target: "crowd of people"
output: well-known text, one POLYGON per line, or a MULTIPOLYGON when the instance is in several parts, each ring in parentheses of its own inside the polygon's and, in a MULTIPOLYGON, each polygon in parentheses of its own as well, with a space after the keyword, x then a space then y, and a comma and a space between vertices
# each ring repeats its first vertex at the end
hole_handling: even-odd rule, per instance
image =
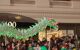
POLYGON ((49 42, 53 45, 51 45, 51 49, 49 50, 80 50, 76 48, 78 47, 76 41, 76 40, 74 36, 72 37, 68 36, 59 38, 53 38, 54 36, 51 38, 51 42, 49 42))
POLYGON ((10 39, 9 41, 5 41, 8 43, 2 42, 0 42, 0 50, 48 50, 47 41, 48 40, 40 41, 41 40, 36 41, 32 38, 27 39, 29 40, 21 40, 11 39, 13 40, 10 39))
POLYGON ((8 43, 6 45, 5 42, 0 42, 0 50, 80 50, 76 48, 76 46, 75 41, 76 41, 74 37, 68 37, 70 36, 66 37, 56 38, 54 36, 52 37, 51 37, 50 41, 48 41, 44 38, 41 42, 40 40, 36 41, 32 38, 27 39, 29 40, 22 41, 24 40, 19 40, 13 39, 12 41, 8 41, 8 43))

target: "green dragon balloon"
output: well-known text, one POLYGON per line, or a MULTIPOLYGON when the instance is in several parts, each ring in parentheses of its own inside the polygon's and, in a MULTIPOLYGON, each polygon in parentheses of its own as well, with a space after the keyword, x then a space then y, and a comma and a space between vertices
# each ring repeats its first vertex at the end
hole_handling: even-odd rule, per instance
POLYGON ((33 36, 39 33, 39 32, 44 30, 44 28, 45 30, 47 26, 48 26, 56 30, 57 29, 58 29, 57 25, 52 25, 57 22, 53 19, 49 20, 46 18, 41 19, 40 21, 37 21, 39 22, 34 25, 30 26, 30 28, 26 29, 17 29, 14 27, 8 26, 6 21, 4 24, 4 22, 0 23, 0 36, 3 35, 4 36, 13 37, 17 39, 25 39, 33 36))

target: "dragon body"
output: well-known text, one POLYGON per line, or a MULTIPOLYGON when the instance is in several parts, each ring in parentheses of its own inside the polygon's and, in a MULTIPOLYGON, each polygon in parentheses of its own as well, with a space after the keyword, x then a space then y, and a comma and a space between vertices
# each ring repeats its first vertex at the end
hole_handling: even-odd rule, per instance
POLYGON ((37 23, 34 25, 30 26, 30 28, 26 29, 28 28, 24 29, 17 29, 14 27, 9 26, 8 27, 7 22, 3 23, 0 23, 0 35, 5 35, 11 37, 13 37, 17 39, 22 39, 34 36, 35 35, 39 33, 37 32, 44 31, 42 30, 46 29, 47 26, 49 26, 53 28, 53 29, 57 29, 58 27, 56 25, 52 25, 56 23, 57 22, 53 19, 49 20, 46 18, 44 18, 42 19, 37 23))

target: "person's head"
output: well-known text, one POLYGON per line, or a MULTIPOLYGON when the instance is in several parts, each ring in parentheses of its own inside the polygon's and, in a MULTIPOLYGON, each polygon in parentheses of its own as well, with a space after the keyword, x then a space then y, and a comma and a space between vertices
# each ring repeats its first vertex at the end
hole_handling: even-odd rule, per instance
POLYGON ((9 49, 10 45, 10 44, 8 44, 7 46, 9 49))
POLYGON ((33 38, 31 37, 29 37, 29 40, 33 40, 33 38))
POLYGON ((0 43, 3 45, 1 46, 4 46, 4 42, 0 43))
POLYGON ((45 42, 44 45, 47 46, 48 46, 48 42, 45 42))
POLYGON ((41 41, 40 46, 44 46, 44 43, 42 42, 41 41))
POLYGON ((53 47, 52 46, 52 50, 58 50, 57 47, 57 46, 53 47))
POLYGON ((40 46, 38 42, 36 45, 38 48, 40 46))
POLYGON ((32 45, 33 44, 29 43, 29 47, 32 47, 32 45))
POLYGON ((16 40, 14 39, 11 40, 14 42, 16 42, 16 40))

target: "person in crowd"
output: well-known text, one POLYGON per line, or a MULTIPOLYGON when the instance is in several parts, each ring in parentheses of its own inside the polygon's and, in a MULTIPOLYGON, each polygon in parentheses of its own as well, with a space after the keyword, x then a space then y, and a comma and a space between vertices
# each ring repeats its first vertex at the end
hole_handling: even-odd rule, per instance
POLYGON ((77 50, 76 47, 75 48, 74 46, 72 50, 77 50))
POLYGON ((41 50, 48 50, 46 46, 45 46, 43 42, 41 42, 41 50))
POLYGON ((1 50, 6 50, 6 47, 4 42, 2 42, 1 45, 1 50))
POLYGON ((16 43, 13 47, 13 50, 17 50, 17 46, 16 43))
POLYGON ((61 50, 68 50, 64 47, 62 47, 61 50))
POLYGON ((21 49, 22 50, 26 50, 26 45, 27 44, 23 43, 21 49))
POLYGON ((17 45, 17 50, 21 50, 21 42, 18 42, 17 45))
POLYGON ((32 44, 33 48, 34 46, 34 38, 30 37, 29 38, 28 42, 32 44))
POLYGON ((48 46, 49 42, 47 40, 44 44, 44 46, 46 46, 48 50, 49 44, 48 46))
POLYGON ((34 48, 33 48, 31 43, 29 43, 28 50, 34 50, 34 48))
POLYGON ((28 40, 26 40, 25 43, 25 49, 28 50, 28 40))
POLYGON ((41 50, 39 43, 37 43, 35 48, 34 46, 34 50, 41 50))
POLYGON ((46 46, 42 45, 44 46, 41 46, 41 50, 48 50, 46 46))
POLYGON ((61 50, 68 50, 66 44, 67 43, 63 43, 62 48, 61 46, 61 50))
POLYGON ((51 49, 53 50, 58 50, 57 46, 56 46, 51 49))
POLYGON ((1 50, 1 41, 0 43, 0 50, 1 50))
POLYGON ((13 50, 12 45, 13 44, 8 44, 7 46, 7 50, 13 50))
POLYGON ((76 46, 74 44, 69 42, 69 50, 72 50, 73 46, 74 47, 76 46))
POLYGON ((58 45, 59 47, 59 43, 61 43, 61 39, 55 38, 56 37, 51 37, 50 42, 50 47, 51 49, 56 46, 59 48, 58 45))

